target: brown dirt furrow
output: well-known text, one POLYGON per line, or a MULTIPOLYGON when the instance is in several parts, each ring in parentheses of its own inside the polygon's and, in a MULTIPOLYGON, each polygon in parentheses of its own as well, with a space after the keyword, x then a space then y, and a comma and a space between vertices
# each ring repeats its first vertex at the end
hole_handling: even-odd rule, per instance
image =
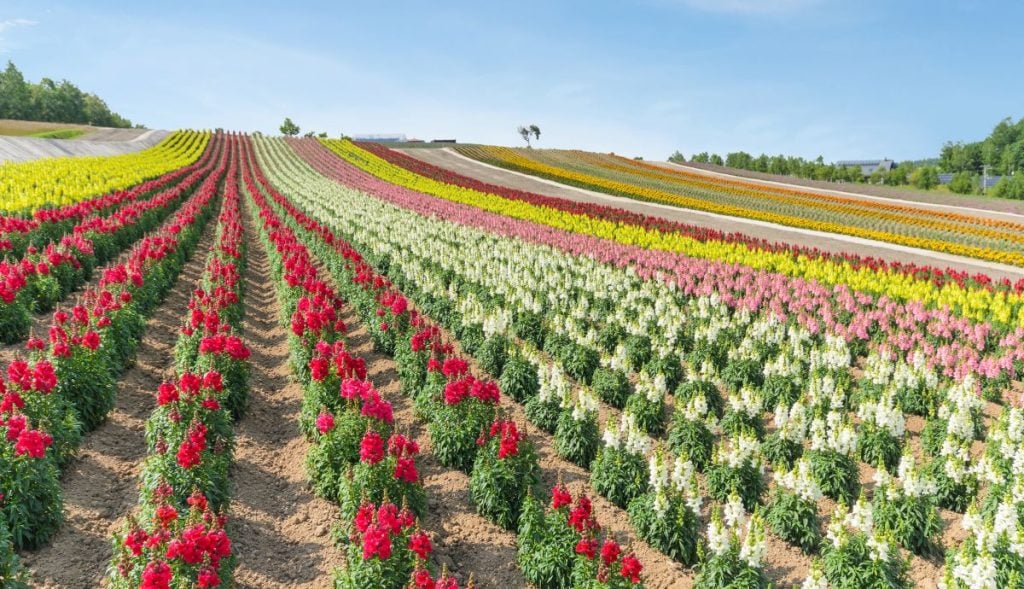
POLYGON ((143 425, 155 406, 154 393, 161 382, 173 376, 173 351, 182 317, 192 291, 202 276, 206 255, 213 245, 215 220, 210 220, 197 248, 166 299, 148 319, 145 336, 138 349, 136 363, 119 380, 115 407, 101 426, 85 436, 77 457, 63 473, 61 483, 64 499, 64 524, 50 544, 36 551, 21 554, 25 565, 32 571, 34 587, 99 587, 111 557, 111 535, 120 527, 122 519, 133 509, 138 497, 137 477, 146 453, 143 425))
POLYGON ((430 534, 435 549, 431 557, 439 570, 443 565, 464 583, 471 575, 479 588, 506 588, 527 586, 516 564, 516 534, 502 528, 476 513, 469 495, 469 477, 463 472, 440 465, 430 453, 429 435, 424 423, 414 413, 412 401, 400 393, 395 361, 387 355, 374 351, 371 338, 354 311, 349 307, 342 318, 350 329, 346 342, 351 352, 366 359, 369 377, 380 392, 392 403, 396 429, 415 438, 424 451, 418 464, 428 498, 428 505, 421 526, 430 534))
POLYGON ((249 244, 246 275, 244 338, 252 353, 249 408, 236 427, 235 461, 232 471, 233 491, 230 533, 238 560, 236 579, 239 587, 286 587, 319 588, 332 586, 330 573, 340 562, 340 552, 332 546, 331 528, 339 513, 335 505, 315 496, 309 491, 303 461, 309 446, 297 426, 303 390, 290 376, 287 334, 279 322, 280 309, 271 277, 267 255, 255 237, 256 227, 250 221, 247 225, 249 244))

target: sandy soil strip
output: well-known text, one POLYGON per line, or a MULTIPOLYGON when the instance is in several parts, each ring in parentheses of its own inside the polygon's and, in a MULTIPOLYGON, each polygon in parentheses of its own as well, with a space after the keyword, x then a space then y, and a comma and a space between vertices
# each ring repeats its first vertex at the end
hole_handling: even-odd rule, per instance
POLYGON ((182 317, 192 291, 201 279, 207 253, 213 245, 215 219, 211 219, 196 249, 167 298, 149 318, 145 335, 138 349, 136 364, 120 378, 115 407, 104 424, 85 436, 77 458, 65 470, 61 482, 64 498, 65 523, 50 544, 36 551, 21 554, 25 565, 32 571, 34 587, 95 587, 100 585, 111 557, 111 534, 120 527, 122 519, 133 509, 138 497, 138 475, 146 450, 143 425, 155 406, 155 391, 160 383, 173 376, 173 351, 182 317))

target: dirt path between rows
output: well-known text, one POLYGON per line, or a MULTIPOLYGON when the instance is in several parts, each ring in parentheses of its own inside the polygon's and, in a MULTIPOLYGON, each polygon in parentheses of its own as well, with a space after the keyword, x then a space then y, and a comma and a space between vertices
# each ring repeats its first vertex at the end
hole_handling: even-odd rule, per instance
POLYGON ((424 423, 415 415, 411 399, 401 394, 397 366, 393 357, 374 351, 371 337, 353 309, 347 307, 343 319, 350 330, 346 342, 349 351, 366 360, 368 376, 378 390, 392 404, 396 431, 412 436, 423 450, 418 465, 427 495, 427 508, 420 525, 431 535, 434 551, 431 557, 438 570, 444 566, 464 584, 471 574, 479 589, 525 587, 526 582, 517 566, 516 534, 500 527, 477 514, 469 496, 469 477, 463 472, 443 466, 436 461, 430 451, 429 435, 424 423))
POLYGON ((85 436, 77 457, 64 471, 61 482, 64 499, 65 522, 50 544, 36 551, 22 554, 24 564, 33 572, 33 587, 75 588, 100 586, 111 557, 111 535, 120 527, 122 520, 134 507, 138 498, 138 476, 146 450, 144 434, 145 421, 155 407, 154 393, 161 382, 173 376, 173 351, 182 317, 191 293, 202 276, 206 256, 213 244, 216 220, 211 218, 191 259, 186 265, 165 301, 159 305, 147 322, 146 332, 138 349, 136 364, 122 375, 119 381, 115 407, 101 426, 85 436))
POLYGON ((248 264, 245 276, 245 315, 243 336, 252 353, 249 406, 245 415, 236 426, 236 444, 232 471, 233 491, 230 532, 238 561, 236 580, 239 587, 327 588, 332 586, 330 571, 341 562, 341 553, 332 546, 330 530, 338 511, 335 505, 314 496, 308 488, 303 462, 309 445, 299 430, 298 422, 303 390, 290 376, 287 333, 278 320, 281 310, 271 276, 267 254, 256 237, 256 228, 245 211, 248 246, 248 264))

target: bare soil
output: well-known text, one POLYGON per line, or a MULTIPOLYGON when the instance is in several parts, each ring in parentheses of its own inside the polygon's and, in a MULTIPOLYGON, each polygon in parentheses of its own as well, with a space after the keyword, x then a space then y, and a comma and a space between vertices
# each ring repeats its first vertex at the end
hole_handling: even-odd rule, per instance
POLYGON ((249 407, 236 426, 235 460, 231 474, 233 485, 230 534, 237 559, 236 579, 239 587, 331 588, 330 571, 340 563, 340 552, 332 546, 330 529, 337 518, 337 506, 315 496, 309 491, 303 461, 309 446, 297 426, 303 390, 290 376, 287 335, 279 320, 281 311, 270 274, 268 258, 260 243, 254 238, 256 229, 244 212, 249 240, 248 264, 245 276, 245 298, 244 338, 252 353, 249 407))
POLYGON ((22 553, 23 563, 31 570, 34 587, 59 588, 100 586, 112 555, 111 536, 122 524, 123 518, 133 510, 138 498, 138 476, 146 450, 144 431, 145 422, 155 407, 155 391, 160 383, 173 376, 173 352, 183 312, 187 307, 191 292, 202 276, 206 255, 213 243, 215 221, 210 221, 193 255, 166 299, 154 312, 147 322, 146 333, 138 349, 136 363, 119 380, 115 407, 101 426, 85 436, 77 457, 64 471, 61 482, 64 499, 64 524, 49 545, 35 551, 22 553))

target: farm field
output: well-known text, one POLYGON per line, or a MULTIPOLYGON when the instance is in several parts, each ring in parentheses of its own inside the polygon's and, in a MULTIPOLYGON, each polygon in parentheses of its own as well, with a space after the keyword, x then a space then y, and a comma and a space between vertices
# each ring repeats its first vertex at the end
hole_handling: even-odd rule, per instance
POLYGON ((481 146, 459 146, 459 153, 493 165, 607 193, 648 201, 809 229, 820 230, 1018 265, 1023 261, 1020 239, 1021 222, 962 213, 860 198, 828 195, 792 187, 773 186, 737 178, 720 177, 712 180, 708 175, 690 171, 682 167, 665 167, 612 155, 562 150, 530 150, 481 146))
POLYGON ((770 226, 762 222, 702 213, 698 211, 631 199, 560 184, 540 178, 484 164, 448 149, 402 149, 403 154, 474 179, 496 185, 551 196, 608 206, 728 233, 737 232, 771 242, 815 248, 835 253, 854 251, 862 258, 869 257, 896 263, 950 267, 971 275, 980 273, 997 280, 1006 278, 1013 282, 1024 276, 1024 269, 930 251, 819 232, 814 232, 778 225, 770 226))
POLYGON ((452 587, 623 588, 981 588, 1024 585, 1024 220, 784 188, 585 152, 464 146, 451 150, 401 150, 343 140, 179 131, 136 153, 106 157, 52 158, 0 166, 0 585, 7 587, 452 587))

